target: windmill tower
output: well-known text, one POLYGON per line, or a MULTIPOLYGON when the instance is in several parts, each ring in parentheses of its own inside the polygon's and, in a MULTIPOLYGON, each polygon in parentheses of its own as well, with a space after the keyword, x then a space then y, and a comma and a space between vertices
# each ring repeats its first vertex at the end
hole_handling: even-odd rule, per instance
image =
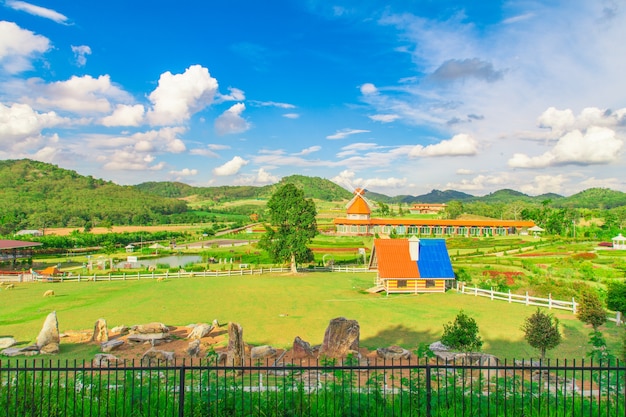
POLYGON ((372 207, 372 203, 364 196, 365 192, 365 188, 355 188, 353 192, 355 196, 346 204, 347 212, 347 219, 360 220, 369 220, 371 216, 372 207))

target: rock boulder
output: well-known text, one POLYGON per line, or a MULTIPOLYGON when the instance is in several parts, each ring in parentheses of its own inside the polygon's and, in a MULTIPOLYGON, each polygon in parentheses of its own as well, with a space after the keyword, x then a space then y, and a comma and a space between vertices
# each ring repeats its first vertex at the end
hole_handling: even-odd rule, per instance
POLYGON ((338 358, 345 357, 349 351, 359 351, 360 326, 356 320, 349 320, 343 317, 339 317, 331 320, 325 332, 324 339, 319 352, 319 357, 338 358))

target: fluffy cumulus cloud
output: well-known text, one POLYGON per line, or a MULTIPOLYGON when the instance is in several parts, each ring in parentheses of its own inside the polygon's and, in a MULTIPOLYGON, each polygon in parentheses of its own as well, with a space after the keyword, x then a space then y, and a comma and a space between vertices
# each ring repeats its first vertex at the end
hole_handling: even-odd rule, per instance
POLYGON ((117 171, 121 170, 134 171, 159 171, 166 167, 164 162, 154 163, 156 158, 152 155, 126 148, 127 149, 115 149, 111 154, 97 156, 97 160, 104 163, 102 167, 106 170, 117 171))
POLYGON ((535 176, 532 182, 520 186, 520 191, 530 195, 539 195, 547 193, 561 193, 564 185, 568 180, 567 176, 561 174, 556 175, 539 175, 535 176))
POLYGON ((92 52, 90 47, 86 45, 75 46, 73 45, 72 44, 71 48, 76 60, 76 64, 81 67, 86 65, 87 61, 87 55, 90 55, 92 52))
POLYGON ((241 168, 249 163, 249 161, 245 160, 239 156, 235 156, 234 158, 222 165, 213 169, 213 174, 217 176, 229 176, 237 174, 241 169, 241 168))
POLYGON ((220 135, 242 133, 246 131, 250 128, 250 124, 242 117, 242 114, 245 109, 245 105, 242 103, 237 103, 220 115, 215 121, 214 125, 216 132, 220 135))
POLYGON ((143 123, 145 110, 143 106, 139 104, 135 105, 130 105, 118 104, 111 115, 102 118, 102 124, 109 127, 114 126, 138 126, 143 123))
POLYGON ((14 104, 9 107, 0 103, 0 146, 4 145, 3 147, 14 145, 18 141, 23 141, 30 137, 39 136, 43 129, 59 125, 68 121, 58 116, 55 112, 39 113, 34 110, 27 104, 14 104))
POLYGON ((343 129, 338 131, 334 134, 327 136, 326 139, 334 140, 347 138, 348 137, 352 135, 364 133, 369 133, 370 131, 369 130, 355 129, 343 129))
POLYGON ((245 175, 235 179, 234 183, 237 185, 264 185, 276 183, 281 179, 262 168, 261 168, 253 175, 245 175))
POLYGON ((81 114, 100 113, 109 113, 111 110, 111 101, 127 101, 131 100, 130 95, 118 86, 112 83, 109 75, 103 75, 96 78, 87 75, 83 76, 72 76, 68 81, 60 81, 47 84, 34 83, 30 86, 41 96, 35 99, 35 104, 40 107, 81 114))
POLYGON ((370 83, 366 83, 360 86, 360 90, 361 94, 366 95, 370 95, 378 93, 378 89, 377 88, 374 84, 370 83))
POLYGON ((321 146, 319 146, 315 145, 304 149, 294 155, 306 155, 320 151, 322 149, 321 146))
POLYGON ((436 144, 424 146, 420 145, 414 146, 409 153, 409 157, 413 158, 420 157, 431 157, 454 156, 467 156, 476 155, 478 151, 478 141, 471 136, 466 134, 458 134, 448 140, 443 140, 436 144))
POLYGON ((177 171, 173 170, 168 173, 178 178, 194 176, 198 174, 198 170, 194 169, 184 168, 183 170, 177 171))
POLYGON ((478 191, 495 188, 501 188, 513 180, 508 173, 499 173, 488 175, 481 174, 469 179, 464 179, 459 182, 448 182, 445 188, 466 191, 478 191))
POLYGON ((16 23, 5 21, 0 21, 0 68, 4 71, 10 74, 15 74, 32 68, 31 60, 50 49, 50 41, 45 37, 21 28, 16 23))
POLYGON ((68 19, 66 16, 54 10, 31 4, 23 1, 18 1, 10 0, 6 2, 7 6, 15 10, 23 11, 32 15, 42 17, 53 21, 62 24, 67 23, 68 19))
POLYGON ((343 170, 336 176, 330 179, 335 183, 352 191, 355 188, 361 188, 374 187, 386 189, 400 188, 407 184, 407 178, 393 178, 395 177, 379 178, 376 177, 367 179, 363 178, 357 178, 355 172, 351 170, 343 170))
POLYGON ((218 81, 210 75, 208 69, 198 65, 188 67, 183 74, 173 74, 169 71, 162 74, 157 87, 149 96, 153 106, 147 115, 149 122, 154 125, 180 124, 186 121, 196 112, 211 104, 214 100, 218 87, 218 81))
POLYGON ((621 109, 615 112, 593 108, 586 108, 577 116, 569 109, 561 110, 551 107, 544 112, 538 119, 539 126, 550 129, 547 135, 548 138, 556 139, 556 144, 549 150, 535 157, 524 153, 515 153, 508 163, 510 167, 519 168, 543 168, 571 164, 585 165, 606 164, 617 161, 624 146, 623 131, 623 126, 626 119, 626 109, 621 109))

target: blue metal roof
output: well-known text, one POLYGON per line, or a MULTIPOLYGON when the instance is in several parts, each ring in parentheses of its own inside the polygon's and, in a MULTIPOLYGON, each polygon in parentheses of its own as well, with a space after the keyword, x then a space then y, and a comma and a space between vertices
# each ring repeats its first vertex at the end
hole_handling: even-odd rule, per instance
POLYGON ((454 278, 455 276, 444 239, 421 239, 419 244, 420 248, 418 267, 421 278, 454 278))

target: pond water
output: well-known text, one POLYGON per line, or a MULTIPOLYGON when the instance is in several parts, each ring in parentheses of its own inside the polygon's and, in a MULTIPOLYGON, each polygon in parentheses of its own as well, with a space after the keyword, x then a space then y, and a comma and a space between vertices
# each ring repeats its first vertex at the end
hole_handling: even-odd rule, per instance
POLYGON ((149 267, 151 266, 156 267, 157 264, 168 264, 172 268, 183 267, 188 264, 193 263, 198 263, 202 261, 202 256, 198 255, 173 255, 157 258, 141 259, 136 262, 131 262, 123 261, 116 264, 116 268, 130 268, 149 267))

